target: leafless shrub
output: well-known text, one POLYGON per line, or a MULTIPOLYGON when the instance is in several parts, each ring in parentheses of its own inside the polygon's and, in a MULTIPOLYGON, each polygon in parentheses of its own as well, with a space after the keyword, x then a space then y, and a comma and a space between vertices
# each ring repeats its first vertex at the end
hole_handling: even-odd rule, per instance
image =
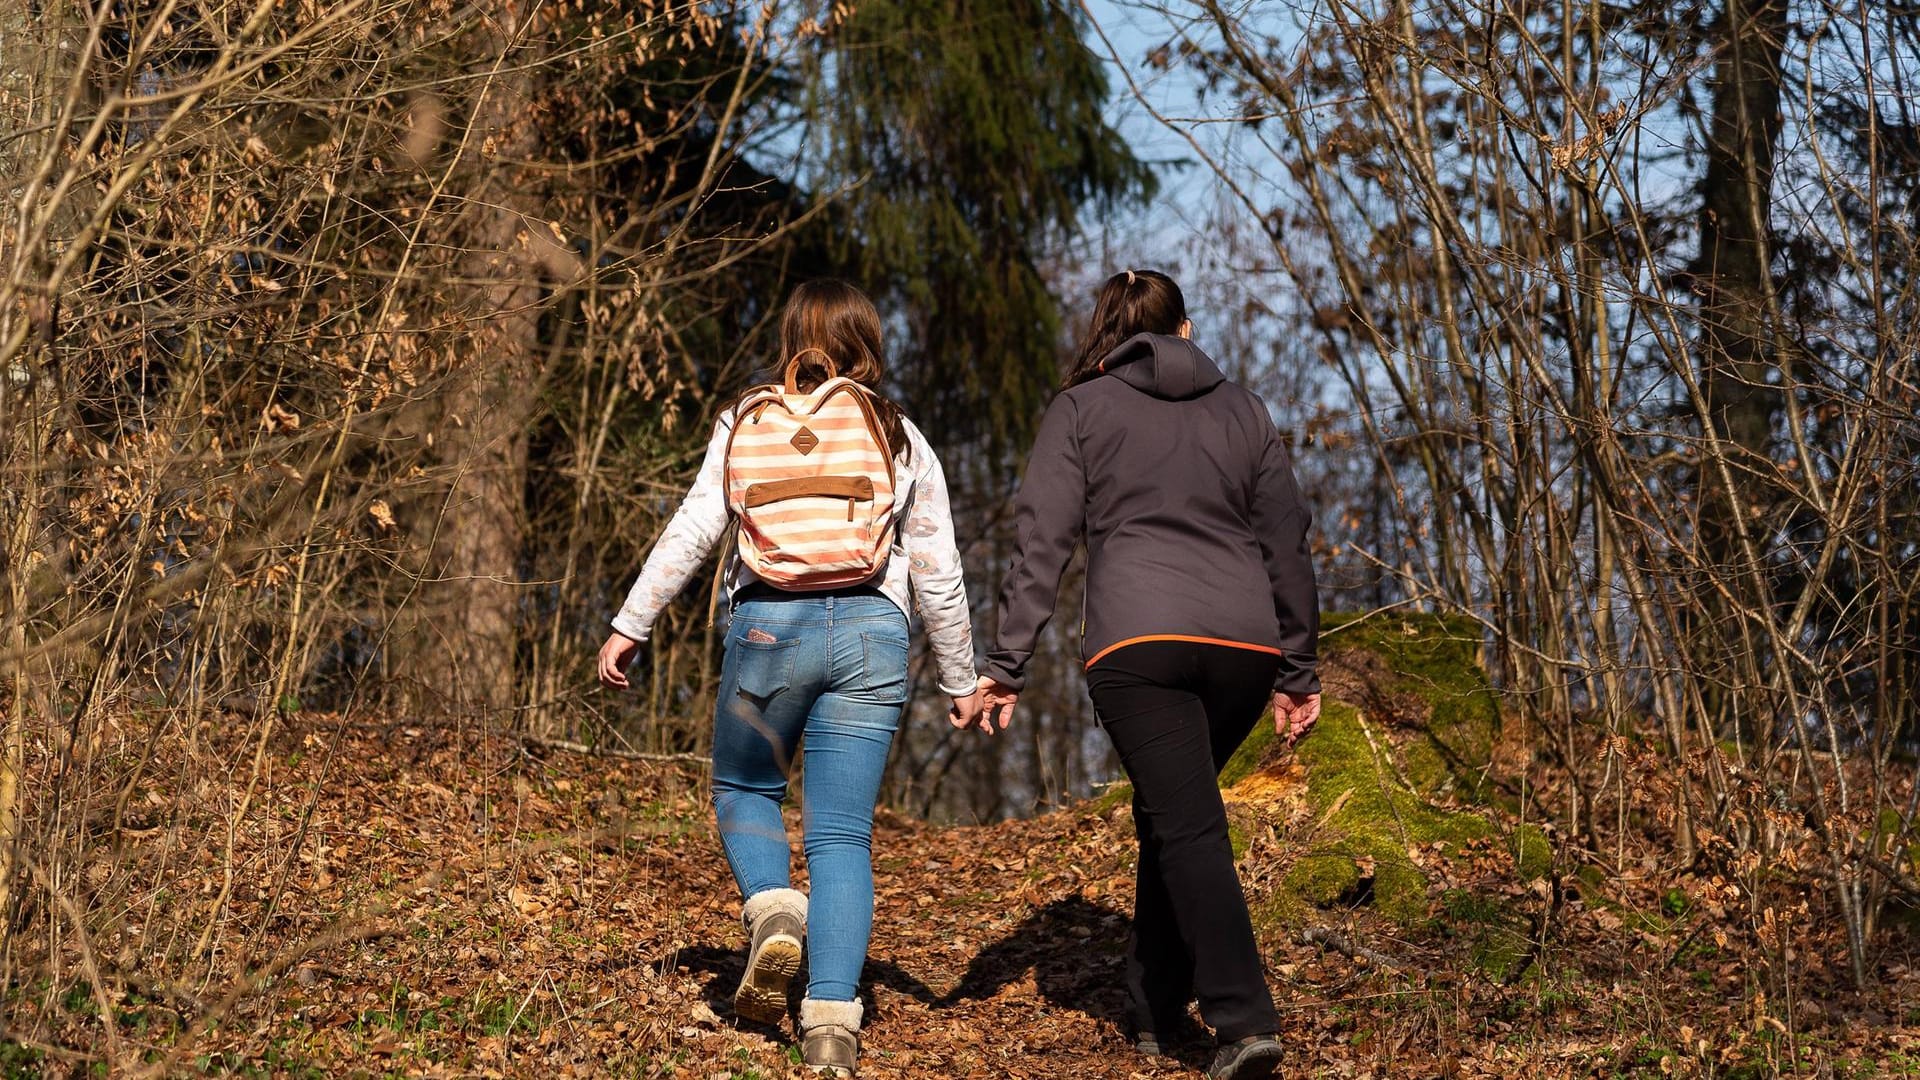
MULTIPOLYGON (((1916 787, 1911 773, 1920 538, 1913 201, 1919 167, 1910 150, 1913 19, 1902 11, 1777 3, 1690 8, 1339 1, 1330 6, 1189 4, 1168 9, 1165 63, 1191 63, 1231 104, 1242 134, 1222 141, 1168 117, 1264 236, 1262 267, 1281 283, 1275 308, 1316 333, 1320 360, 1341 380, 1380 496, 1321 515, 1379 577, 1381 602, 1410 601, 1480 619, 1504 685, 1529 720, 1534 743, 1578 779, 1554 814, 1594 861, 1619 861, 1633 810, 1658 795, 1682 864, 1714 866, 1777 942, 1802 898, 1769 870, 1799 860, 1825 875, 1858 982, 1869 978, 1869 941, 1889 895, 1911 895, 1916 787)), ((1780 943, 1775 985, 1787 989, 1790 951, 1780 943)))
MULTIPOLYGON (((296 847, 311 793, 273 782, 289 713, 325 709, 333 725, 389 702, 559 735, 594 722, 573 688, 583 610, 604 610, 608 578, 626 576, 663 515, 681 447, 699 440, 714 374, 692 371, 676 333, 729 304, 728 276, 794 223, 791 208, 756 191, 739 153, 754 138, 753 91, 779 41, 766 23, 708 4, 454 6, 441 0, 325 0, 302 3, 11 4, 0 16, 0 166, 8 201, 0 235, 1 672, 6 742, 0 768, 0 883, 10 927, 0 980, 38 972, 60 993, 77 977, 101 997, 109 1061, 121 1053, 107 999, 137 976, 153 993, 195 1000, 208 981, 241 979, 264 927, 236 921, 235 894, 281 896, 289 854, 235 841, 266 828, 296 847), (234 802, 211 801, 211 777, 238 778, 234 802), (158 834, 169 852, 159 863, 130 854, 158 834), (531 656, 522 644, 529 621, 545 627, 531 656), (539 439, 545 471, 536 477, 528 446, 539 439)), ((689 692, 667 662, 653 702, 689 692)))

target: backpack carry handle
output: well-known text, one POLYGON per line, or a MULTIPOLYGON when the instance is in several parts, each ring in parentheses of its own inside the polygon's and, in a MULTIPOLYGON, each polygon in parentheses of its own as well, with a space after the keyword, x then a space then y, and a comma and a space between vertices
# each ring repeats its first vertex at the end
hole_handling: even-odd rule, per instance
POLYGON ((797 375, 801 366, 800 359, 811 353, 816 353, 826 360, 828 376, 826 381, 830 381, 834 376, 835 362, 829 354, 817 347, 809 347, 795 354, 784 367, 784 390, 790 395, 798 396, 801 392, 798 386, 797 375))

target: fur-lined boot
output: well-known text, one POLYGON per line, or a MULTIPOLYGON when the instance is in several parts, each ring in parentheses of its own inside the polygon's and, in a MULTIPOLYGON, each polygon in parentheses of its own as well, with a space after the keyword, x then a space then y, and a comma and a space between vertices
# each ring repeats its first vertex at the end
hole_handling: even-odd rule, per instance
POLYGON ((800 1025, 804 1065, 817 1072, 840 1077, 854 1077, 859 1048, 859 1036, 864 1010, 859 1001, 822 1001, 809 998, 802 1001, 800 1009, 800 1025))
POLYGON ((799 969, 806 927, 808 896, 789 887, 760 891, 745 902, 742 919, 751 941, 745 974, 734 998, 734 1012, 745 1019, 772 1024, 786 1016, 788 985, 799 969))

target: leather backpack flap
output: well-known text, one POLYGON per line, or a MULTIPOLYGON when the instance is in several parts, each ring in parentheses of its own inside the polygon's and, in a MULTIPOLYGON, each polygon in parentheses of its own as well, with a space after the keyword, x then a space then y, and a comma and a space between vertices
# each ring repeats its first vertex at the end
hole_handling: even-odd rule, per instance
POLYGON ((845 476, 823 475, 751 484, 745 490, 744 507, 754 508, 775 502, 804 497, 821 497, 862 501, 872 501, 876 495, 876 487, 870 476, 845 476))

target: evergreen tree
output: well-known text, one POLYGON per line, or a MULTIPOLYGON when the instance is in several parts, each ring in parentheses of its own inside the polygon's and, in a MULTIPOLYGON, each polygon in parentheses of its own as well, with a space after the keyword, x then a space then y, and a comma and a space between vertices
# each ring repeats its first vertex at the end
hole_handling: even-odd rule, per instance
POLYGON ((808 110, 816 128, 814 181, 823 192, 842 180, 860 182, 833 222, 846 272, 884 297, 909 333, 896 336, 904 403, 942 445, 956 446, 985 438, 991 456, 1020 450, 1055 380, 1062 317, 1039 260, 1077 230, 1083 210, 1152 196, 1156 179, 1103 117, 1109 87, 1099 59, 1082 42, 1083 18, 1048 0, 984 4, 963 0, 863 2, 825 37, 808 110))

